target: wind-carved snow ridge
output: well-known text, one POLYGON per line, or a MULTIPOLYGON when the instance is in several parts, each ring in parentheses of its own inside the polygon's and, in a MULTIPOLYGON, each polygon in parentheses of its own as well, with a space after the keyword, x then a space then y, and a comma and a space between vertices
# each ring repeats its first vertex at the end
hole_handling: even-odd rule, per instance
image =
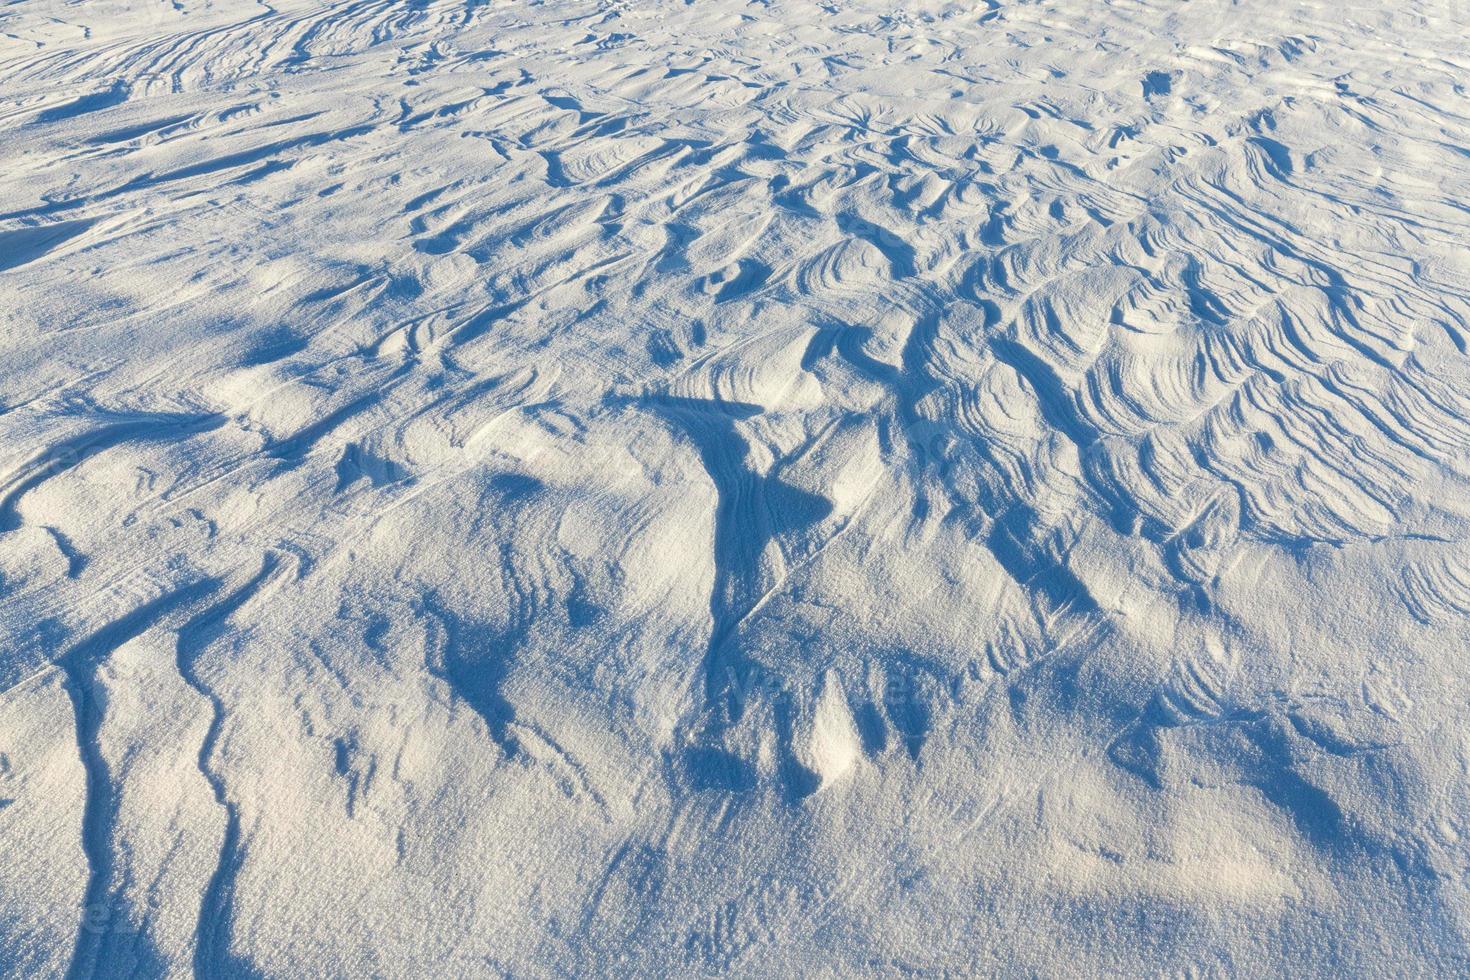
POLYGON ((170 4, 29 0, 0 10, 0 969, 31 976, 1022 974, 1458 974, 1470 972, 1470 718, 1470 205, 1470 54, 1463 5, 1048 0, 973 4, 177 0, 170 4))

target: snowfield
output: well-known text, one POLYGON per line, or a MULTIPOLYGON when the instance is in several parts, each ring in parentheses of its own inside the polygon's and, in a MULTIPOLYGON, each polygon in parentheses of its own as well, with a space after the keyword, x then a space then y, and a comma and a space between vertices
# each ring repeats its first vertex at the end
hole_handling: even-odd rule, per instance
POLYGON ((688 0, 15 0, 0 8, 0 970, 13 976, 333 976, 1464 975, 1470 964, 1470 13, 1464 2, 688 0))

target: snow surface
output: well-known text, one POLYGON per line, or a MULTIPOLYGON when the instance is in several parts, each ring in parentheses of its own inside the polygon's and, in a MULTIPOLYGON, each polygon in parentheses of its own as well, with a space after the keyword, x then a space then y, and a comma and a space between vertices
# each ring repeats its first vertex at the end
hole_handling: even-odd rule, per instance
POLYGON ((1470 971, 1470 13, 1463 2, 989 0, 985 2, 13 0, 0 14, 0 965, 24 976, 891 975, 895 974, 1446 975, 1470 971))

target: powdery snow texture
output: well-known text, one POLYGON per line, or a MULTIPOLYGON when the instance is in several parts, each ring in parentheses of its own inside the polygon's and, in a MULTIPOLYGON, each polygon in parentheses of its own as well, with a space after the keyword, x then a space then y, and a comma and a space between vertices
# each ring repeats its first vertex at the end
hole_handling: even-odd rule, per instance
POLYGON ((1047 975, 1455 975, 1470 971, 1470 355, 1470 52, 1465 4, 1150 0, 936 3, 191 0, 22 0, 0 10, 0 967, 29 976, 1047 975))

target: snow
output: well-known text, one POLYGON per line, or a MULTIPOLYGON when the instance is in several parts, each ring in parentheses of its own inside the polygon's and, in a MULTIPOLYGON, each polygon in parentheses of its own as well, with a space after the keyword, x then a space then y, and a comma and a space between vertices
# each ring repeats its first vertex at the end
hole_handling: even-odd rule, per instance
POLYGON ((1126 0, 562 2, 435 0, 21 0, 0 9, 0 970, 28 976, 1083 975, 1456 975, 1470 969, 1470 114, 1464 4, 1126 0))

